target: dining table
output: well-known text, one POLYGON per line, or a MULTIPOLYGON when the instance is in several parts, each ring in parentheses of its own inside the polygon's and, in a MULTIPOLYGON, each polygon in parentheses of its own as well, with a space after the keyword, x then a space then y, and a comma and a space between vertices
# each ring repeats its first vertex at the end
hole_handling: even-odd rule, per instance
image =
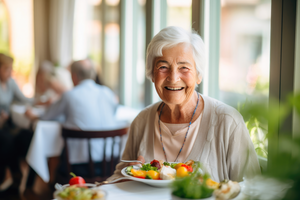
MULTIPOLYGON (((100 186, 100 189, 104 191, 106 193, 105 200, 114 200, 118 199, 127 200, 153 200, 157 199, 162 200, 184 200, 184 199, 176 197, 177 196, 172 195, 172 189, 169 187, 154 187, 140 182, 134 181, 125 181, 127 182, 123 182, 112 184, 108 184, 100 186)), ((245 199, 246 195, 242 192, 240 192, 238 196, 233 199, 234 200, 240 200, 245 199)), ((201 199, 202 200, 215 200, 215 196, 210 196, 212 197, 201 199)), ((244 185, 242 181, 241 183, 239 183, 241 187, 241 191, 243 191, 244 187, 244 185)))
MULTIPOLYGON (((43 181, 47 183, 50 179, 50 175, 48 163, 48 158, 60 156, 63 150, 64 146, 63 139, 61 133, 62 123, 58 121, 48 121, 38 120, 33 123, 25 116, 25 112, 28 107, 29 106, 17 104, 13 104, 11 107, 11 114, 14 124, 21 128, 28 129, 33 128, 34 133, 26 156, 26 160, 29 166, 40 176, 43 181)), ((131 122, 136 116, 140 110, 121 105, 119 105, 116 111, 115 116, 116 121, 123 122, 120 124, 127 124, 131 122)), ((40 116, 45 112, 46 108, 41 106, 32 107, 32 112, 38 116, 40 116)), ((76 159, 73 163, 87 159, 84 155, 76 155, 76 159)), ((126 140, 126 136, 122 138, 121 142, 125 144, 126 140)))

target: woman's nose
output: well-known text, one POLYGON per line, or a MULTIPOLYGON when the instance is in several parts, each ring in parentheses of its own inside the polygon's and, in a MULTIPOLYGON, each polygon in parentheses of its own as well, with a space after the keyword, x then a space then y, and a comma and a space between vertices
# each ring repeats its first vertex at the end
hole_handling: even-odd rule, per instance
POLYGON ((167 79, 168 81, 172 83, 176 83, 176 82, 180 81, 180 73, 175 70, 171 70, 169 75, 167 79))

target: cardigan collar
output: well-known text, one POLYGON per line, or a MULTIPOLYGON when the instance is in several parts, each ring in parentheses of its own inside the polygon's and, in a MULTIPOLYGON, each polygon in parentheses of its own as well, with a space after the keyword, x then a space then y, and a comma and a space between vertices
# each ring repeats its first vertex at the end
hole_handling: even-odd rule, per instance
MULTIPOLYGON (((205 160, 207 159, 202 157, 205 155, 209 155, 203 151, 209 151, 209 149, 203 147, 209 145, 211 140, 213 136, 213 132, 208 130, 210 126, 211 120, 212 102, 207 99, 210 97, 203 96, 203 95, 199 93, 203 99, 204 103, 204 107, 202 112, 203 114, 200 129, 198 134, 194 143, 194 145, 189 155, 186 160, 187 161, 191 159, 196 160, 205 160), (206 141, 202 141, 200 135, 202 135, 205 134, 207 139, 206 141), (204 145, 199 145, 202 143, 204 145)), ((146 125, 145 130, 149 130, 145 133, 149 133, 143 137, 141 144, 141 147, 147 147, 145 148, 141 148, 139 154, 140 155, 145 155, 145 162, 149 162, 155 158, 153 158, 154 154, 154 133, 155 115, 158 108, 162 101, 160 101, 151 106, 151 109, 147 119, 145 119, 145 120, 150 123, 146 123, 146 125)))

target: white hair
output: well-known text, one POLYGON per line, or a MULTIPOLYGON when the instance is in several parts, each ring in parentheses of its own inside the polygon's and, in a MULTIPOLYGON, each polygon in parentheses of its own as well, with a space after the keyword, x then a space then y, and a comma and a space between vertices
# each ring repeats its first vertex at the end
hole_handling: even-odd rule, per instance
POLYGON ((193 57, 195 62, 197 74, 200 79, 204 75, 205 59, 204 44, 201 38, 195 31, 189 32, 179 27, 174 26, 170 26, 163 29, 156 35, 152 39, 147 48, 146 63, 146 77, 150 80, 152 80, 153 76, 154 59, 157 57, 163 56, 162 52, 164 48, 165 49, 171 48, 181 43, 190 44, 192 47, 193 53, 193 57))

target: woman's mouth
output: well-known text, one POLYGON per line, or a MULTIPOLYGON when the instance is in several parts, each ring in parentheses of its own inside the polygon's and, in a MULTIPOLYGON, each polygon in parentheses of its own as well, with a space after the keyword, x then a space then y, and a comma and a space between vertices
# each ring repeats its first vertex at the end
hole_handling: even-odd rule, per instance
POLYGON ((165 87, 165 89, 172 91, 179 91, 184 89, 184 87, 165 87))

